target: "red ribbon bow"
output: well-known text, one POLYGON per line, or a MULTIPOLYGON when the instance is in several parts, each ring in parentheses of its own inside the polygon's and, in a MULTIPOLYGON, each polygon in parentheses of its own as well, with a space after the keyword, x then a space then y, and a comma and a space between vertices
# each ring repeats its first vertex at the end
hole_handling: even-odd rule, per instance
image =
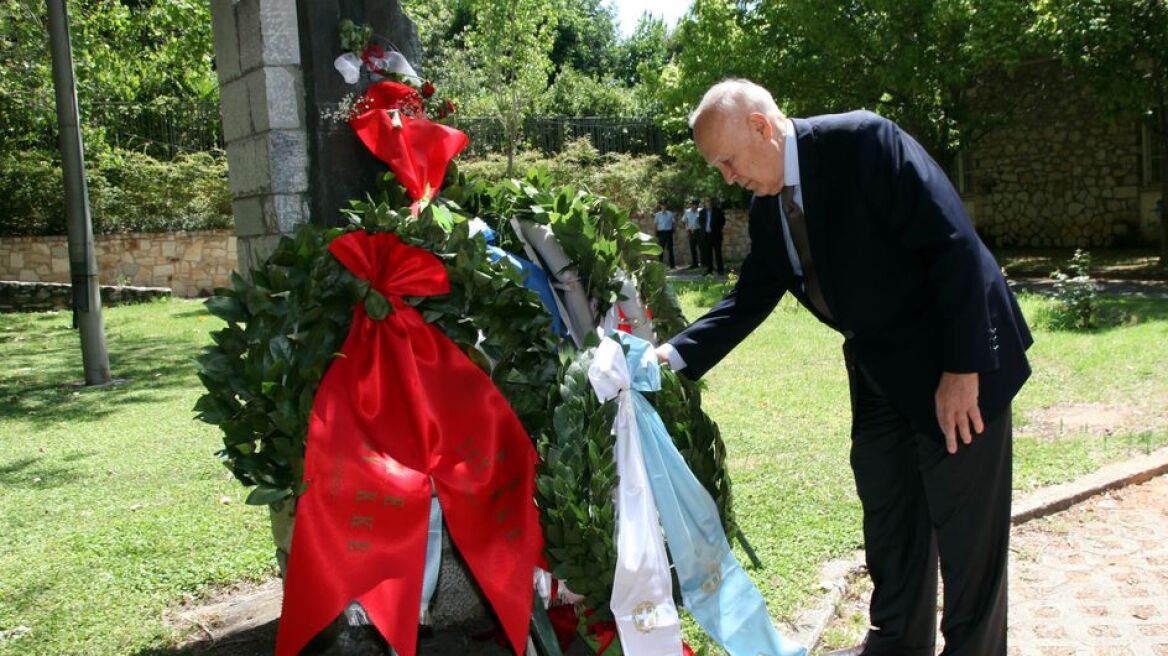
POLYGON ((524 649, 532 605, 532 574, 542 552, 542 534, 533 500, 536 454, 520 422, 490 379, 448 338, 400 297, 448 294, 449 284, 444 267, 431 252, 403 244, 397 235, 356 231, 336 239, 328 250, 354 273, 391 301, 394 310, 382 320, 373 320, 359 303, 340 357, 333 362, 318 389, 310 421, 305 464, 306 491, 298 500, 276 654, 295 655, 354 599, 360 602, 375 625, 400 655, 414 656, 424 566, 432 479, 452 538, 496 612, 516 653, 524 649))
POLYGON ((393 82, 381 82, 370 86, 359 105, 361 113, 350 120, 350 126, 370 151, 388 165, 413 200, 419 201, 433 197, 440 188, 450 161, 468 145, 470 139, 461 131, 429 120, 425 117, 421 96, 410 86, 393 82))

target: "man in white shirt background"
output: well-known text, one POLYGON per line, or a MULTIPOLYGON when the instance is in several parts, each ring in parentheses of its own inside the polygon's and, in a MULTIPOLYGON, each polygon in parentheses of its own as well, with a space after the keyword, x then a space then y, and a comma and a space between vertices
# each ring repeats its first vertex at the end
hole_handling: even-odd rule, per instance
POLYGON ((668 209, 665 200, 660 200, 654 218, 657 239, 663 251, 659 258, 663 262, 667 251, 669 265, 671 269, 676 267, 673 242, 674 230, 674 213, 668 209))
POLYGON ((701 214, 698 207, 699 203, 698 198, 693 198, 683 213, 683 220, 687 235, 691 261, 689 268, 694 269, 699 268, 700 264, 699 254, 702 247, 702 240, 703 228, 701 224, 701 214))

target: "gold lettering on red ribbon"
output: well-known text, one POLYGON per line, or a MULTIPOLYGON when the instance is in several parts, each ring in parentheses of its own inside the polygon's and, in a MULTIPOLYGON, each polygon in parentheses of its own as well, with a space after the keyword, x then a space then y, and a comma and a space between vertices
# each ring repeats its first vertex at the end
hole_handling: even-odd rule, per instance
POLYGON ((491 502, 495 502, 498 498, 519 487, 523 484, 523 479, 516 477, 510 479, 491 493, 491 502))
POLYGON ((401 497, 389 495, 386 495, 383 499, 383 507, 405 507, 405 499, 401 497))
POLYGON ((363 502, 375 502, 378 494, 374 491, 364 490, 358 490, 356 493, 356 500, 358 503, 363 502))
POLYGON ((355 541, 351 540, 347 542, 347 547, 349 551, 366 551, 370 548, 370 543, 366 541, 355 541))
POLYGON ((351 527, 356 528, 364 528, 373 529, 373 516, 368 516, 355 515, 351 517, 351 527))

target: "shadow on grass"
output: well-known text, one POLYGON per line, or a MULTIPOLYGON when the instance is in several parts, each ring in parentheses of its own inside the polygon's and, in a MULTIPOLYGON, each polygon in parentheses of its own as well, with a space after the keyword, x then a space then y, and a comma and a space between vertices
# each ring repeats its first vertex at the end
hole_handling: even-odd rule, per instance
POLYGON ((189 318, 193 317, 206 316, 211 319, 218 321, 207 309, 203 303, 199 303, 188 310, 173 313, 169 316, 176 318, 189 318))
POLYGON ((0 419, 18 418, 41 426, 62 422, 89 422, 99 420, 128 406, 154 403, 175 389, 196 387, 194 349, 179 348, 173 340, 165 338, 138 338, 132 343, 114 343, 109 346, 110 367, 117 384, 101 387, 85 387, 82 383, 83 373, 80 350, 77 344, 67 344, 59 339, 37 345, 33 343, 9 353, 5 359, 6 375, 0 379, 0 419))
POLYGON ((1118 313, 1127 318, 1130 323, 1139 323, 1168 321, 1168 299, 1160 299, 1122 296, 1102 298, 1101 305, 1105 312, 1118 313))
MULTIPOLYGON (((81 478, 73 467, 58 467, 47 464, 41 456, 24 458, 0 465, 0 487, 12 489, 22 488, 29 489, 51 489, 77 482, 81 478)), ((73 462, 94 454, 81 452, 67 455, 62 461, 73 462)))

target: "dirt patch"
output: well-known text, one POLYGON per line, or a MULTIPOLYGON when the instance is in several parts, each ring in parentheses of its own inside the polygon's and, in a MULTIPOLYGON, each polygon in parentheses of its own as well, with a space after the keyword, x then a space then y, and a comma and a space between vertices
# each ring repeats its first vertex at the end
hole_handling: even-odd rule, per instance
POLYGON ((1028 412, 1026 425, 1018 428, 1017 435, 1052 440, 1073 434, 1105 436, 1136 434, 1148 431, 1164 431, 1168 425, 1168 411, 1153 411, 1134 405, 1079 403, 1065 403, 1028 412))
POLYGON ((203 653, 221 656, 242 656, 254 654, 269 654, 274 652, 276 629, 281 608, 282 594, 281 582, 277 577, 261 583, 246 583, 220 589, 196 599, 189 600, 178 608, 166 613, 164 621, 184 637, 178 647, 184 653, 203 653))

